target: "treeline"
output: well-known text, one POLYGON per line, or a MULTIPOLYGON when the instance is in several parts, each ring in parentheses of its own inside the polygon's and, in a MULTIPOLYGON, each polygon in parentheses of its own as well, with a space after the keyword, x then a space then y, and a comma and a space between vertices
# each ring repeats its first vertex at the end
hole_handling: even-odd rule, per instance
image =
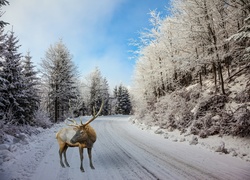
MULTIPOLYGON (((203 0, 199 1, 195 0, 173 0, 171 8, 171 16, 163 18, 155 11, 151 11, 151 16, 150 21, 153 29, 141 33, 139 45, 138 58, 135 73, 135 84, 134 91, 139 99, 142 99, 150 104, 159 98, 176 89, 187 86, 195 82, 199 82, 201 86, 208 75, 213 75, 215 92, 219 92, 226 94, 224 83, 225 79, 230 79, 234 71, 249 67, 249 24, 250 19, 249 15, 250 11, 250 0, 203 0)), ((141 103, 138 99, 140 105, 141 103)))
MULTIPOLYGON (((94 108, 99 109, 102 100, 105 100, 105 105, 101 115, 116 114, 129 114, 131 110, 130 97, 127 89, 122 85, 119 86, 127 93, 119 94, 110 94, 108 82, 101 74, 100 70, 97 67, 86 79, 86 81, 82 81, 77 69, 73 61, 73 57, 66 45, 60 40, 49 47, 45 53, 45 55, 42 59, 41 66, 39 70, 33 65, 32 58, 29 51, 25 56, 18 52, 20 47, 18 38, 14 34, 14 32, 4 32, 4 27, 9 24, 1 20, 0 23, 0 124, 10 124, 21 125, 25 124, 32 125, 36 125, 46 127, 49 123, 48 119, 52 122, 62 121, 68 117, 74 117, 82 115, 91 115, 94 108)), ((0 10, 2 6, 9 5, 8 1, 4 0, 0 2, 0 10)), ((2 11, 0 15, 4 14, 2 11)))
MULTIPOLYGON (((150 20, 152 29, 142 32, 140 36, 140 41, 135 43, 138 47, 137 61, 135 71, 133 93, 133 105, 135 114, 139 119, 144 120, 149 116, 155 121, 158 121, 161 115, 166 115, 164 111, 168 111, 175 104, 179 112, 173 108, 171 113, 166 116, 165 124, 175 124, 174 128, 178 127, 176 122, 180 119, 181 126, 186 128, 190 126, 190 122, 196 119, 190 109, 184 105, 188 106, 187 101, 191 101, 190 98, 194 101, 198 101, 200 93, 195 90, 195 94, 189 91, 188 93, 183 92, 175 94, 173 93, 193 84, 199 83, 199 91, 203 88, 205 80, 210 80, 213 84, 213 93, 225 97, 229 96, 231 92, 225 86, 232 78, 240 73, 249 73, 250 65, 250 52, 249 48, 250 42, 250 0, 171 0, 171 15, 166 17, 161 17, 161 14, 155 11, 150 12, 151 17, 150 20), (165 110, 160 108, 163 112, 159 112, 159 102, 165 97, 165 110), (179 117, 175 117, 177 113, 182 113, 179 117), (194 97, 189 97, 191 93, 194 97)), ((250 94, 244 101, 250 101, 250 94)), ((225 100, 228 98, 216 98, 219 99, 225 100)))

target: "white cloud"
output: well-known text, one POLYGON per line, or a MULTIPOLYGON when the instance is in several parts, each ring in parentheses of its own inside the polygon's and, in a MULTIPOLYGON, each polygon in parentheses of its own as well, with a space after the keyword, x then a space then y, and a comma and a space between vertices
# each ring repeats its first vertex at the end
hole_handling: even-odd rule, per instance
POLYGON ((108 26, 113 17, 115 10, 127 0, 74 0, 72 1, 64 0, 11 0, 10 5, 3 8, 6 12, 2 18, 5 21, 10 23, 9 30, 13 24, 15 35, 19 38, 21 47, 20 51, 25 54, 29 50, 34 61, 38 66, 50 45, 55 43, 61 38, 73 55, 73 59, 78 66, 81 74, 85 75, 93 70, 97 66, 101 69, 103 76, 107 78, 111 88, 112 87, 122 82, 129 83, 131 77, 128 74, 131 69, 123 60, 127 60, 124 54, 124 50, 116 44, 115 40, 108 34, 107 29, 113 27, 108 26))
MULTIPOLYGON (((95 0, 76 0, 72 1, 64 0, 12 0, 9 6, 4 7, 5 12, 3 19, 14 26, 14 31, 20 40, 22 46, 21 50, 26 51, 29 49, 34 56, 41 56, 36 58, 43 56, 44 52, 49 46, 60 38, 63 38, 65 42, 69 47, 69 49, 74 48, 94 46, 94 41, 98 40, 98 35, 102 36, 102 32, 106 22, 111 18, 114 10, 123 0, 101 0, 103 1, 95 0), (90 42, 91 38, 93 42, 90 42)), ((12 29, 10 25, 8 29, 12 29)))

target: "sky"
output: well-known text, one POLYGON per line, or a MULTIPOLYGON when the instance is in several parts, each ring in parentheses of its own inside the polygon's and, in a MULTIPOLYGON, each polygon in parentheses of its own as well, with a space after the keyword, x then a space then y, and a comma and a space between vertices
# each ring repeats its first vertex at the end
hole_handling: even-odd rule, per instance
POLYGON ((11 24, 4 28, 8 31, 13 30, 19 41, 20 51, 24 56, 29 50, 33 61, 38 69, 45 54, 49 47, 57 42, 61 39, 73 56, 73 60, 78 69, 80 75, 83 79, 97 67, 100 69, 102 76, 107 79, 111 89, 117 85, 122 84, 128 87, 132 85, 132 80, 136 59, 129 59, 134 55, 129 51, 135 48, 129 44, 129 39, 138 39, 140 30, 141 32, 146 28, 150 28, 149 15, 150 10, 156 10, 162 13, 163 17, 167 15, 167 11, 169 0, 74 0, 70 1, 66 0, 9 0, 10 5, 2 8, 5 12, 1 19, 11 24))

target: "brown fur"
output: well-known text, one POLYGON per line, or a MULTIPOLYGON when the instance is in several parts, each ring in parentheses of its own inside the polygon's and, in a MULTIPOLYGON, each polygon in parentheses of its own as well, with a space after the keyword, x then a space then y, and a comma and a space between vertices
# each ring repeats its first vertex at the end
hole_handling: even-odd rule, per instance
POLYGON ((85 125, 82 125, 78 127, 71 127, 63 128, 57 132, 56 137, 57 140, 59 145, 59 152, 60 162, 62 167, 65 167, 62 161, 62 153, 64 156, 66 166, 70 167, 69 166, 66 156, 66 152, 68 147, 79 147, 79 150, 81 162, 80 170, 84 172, 83 165, 82 167, 83 153, 83 148, 87 148, 90 161, 90 166, 93 170, 94 168, 94 167, 92 163, 92 157, 91 152, 93 145, 95 142, 97 137, 96 134, 95 130, 89 125, 83 126, 85 125), (86 136, 83 142, 79 143, 79 142, 73 144, 69 141, 77 130, 82 130, 86 132, 86 136))

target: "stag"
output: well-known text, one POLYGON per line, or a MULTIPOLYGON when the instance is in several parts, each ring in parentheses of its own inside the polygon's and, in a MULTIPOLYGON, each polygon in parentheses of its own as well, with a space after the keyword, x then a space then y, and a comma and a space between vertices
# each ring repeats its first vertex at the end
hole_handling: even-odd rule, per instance
POLYGON ((94 142, 95 143, 97 136, 96 138, 96 133, 95 131, 89 124, 99 116, 102 110, 104 104, 103 100, 102 103, 98 113, 97 112, 96 114, 94 109, 93 117, 83 124, 81 119, 81 124, 77 124, 76 120, 67 119, 74 124, 66 124, 71 127, 68 127, 64 128, 58 131, 56 135, 56 138, 58 142, 59 146, 59 151, 60 163, 63 168, 65 167, 65 166, 62 160, 62 153, 64 156, 64 158, 66 166, 70 167, 68 161, 67 162, 66 152, 68 147, 79 147, 80 161, 80 169, 83 173, 84 172, 83 163, 82 165, 83 159, 83 148, 87 148, 88 152, 90 167, 93 169, 95 169, 92 162, 92 153, 91 153, 94 142))

